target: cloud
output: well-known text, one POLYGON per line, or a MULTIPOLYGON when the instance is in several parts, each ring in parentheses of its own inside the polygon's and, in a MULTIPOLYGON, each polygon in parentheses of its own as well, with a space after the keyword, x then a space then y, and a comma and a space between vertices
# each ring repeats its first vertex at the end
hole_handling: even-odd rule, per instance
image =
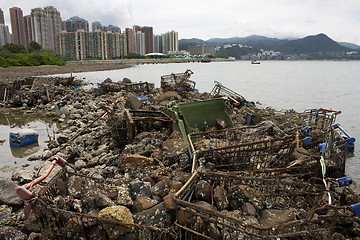
POLYGON ((323 32, 336 40, 343 41, 351 41, 360 45, 360 37, 356 30, 360 28, 360 8, 358 0, 274 0, 258 0, 254 1, 246 0, 224 0, 220 1, 204 0, 183 0, 179 2, 164 0, 95 0, 63 0, 59 1, 49 0, 3 0, 1 7, 5 13, 9 26, 8 8, 15 6, 21 7, 25 14, 29 14, 32 8, 51 5, 56 7, 64 20, 76 15, 88 20, 90 25, 93 21, 99 21, 106 25, 117 25, 122 28, 131 27, 135 24, 143 26, 152 26, 157 34, 172 30, 179 31, 179 38, 190 38, 195 37, 205 39, 216 37, 232 37, 237 36, 242 37, 254 34, 264 35, 270 37, 304 37, 308 35, 323 32))

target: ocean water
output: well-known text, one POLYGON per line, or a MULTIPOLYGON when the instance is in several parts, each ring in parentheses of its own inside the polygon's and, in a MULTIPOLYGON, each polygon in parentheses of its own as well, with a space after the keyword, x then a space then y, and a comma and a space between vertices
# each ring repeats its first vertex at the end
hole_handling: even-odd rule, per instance
MULTIPOLYGON (((126 77, 135 82, 144 81, 155 83, 156 88, 160 86, 160 76, 172 73, 183 72, 187 69, 191 69, 194 73, 191 79, 196 81, 196 88, 202 92, 210 92, 214 85, 214 81, 218 81, 245 97, 249 101, 260 102, 264 108, 268 106, 278 110, 285 109, 293 109, 300 112, 312 108, 326 108, 343 111, 337 118, 337 122, 345 129, 348 134, 357 139, 354 155, 347 159, 346 173, 354 179, 359 189, 360 185, 360 102, 359 98, 360 84, 360 61, 264 61, 259 64, 252 64, 248 61, 237 61, 231 62, 191 63, 137 65, 132 68, 117 70, 96 72, 76 73, 77 78, 89 83, 88 87, 95 86, 109 77, 114 81, 120 81, 126 77)), ((0 175, 8 175, 13 167, 15 162, 25 164, 26 158, 16 159, 10 156, 0 158, 0 175)), ((10 150, 7 141, 0 146, 2 153, 10 150)), ((3 128, 3 132, 12 130, 11 126, 7 126, 6 123, 0 123, 0 128, 3 128)), ((45 123, 37 122, 34 126, 42 129, 46 128, 45 123)), ((40 138, 47 139, 47 130, 40 132, 40 138)), ((5 137, 0 134, 0 139, 8 138, 8 132, 5 137)), ((35 123, 28 123, 28 127, 35 123)))

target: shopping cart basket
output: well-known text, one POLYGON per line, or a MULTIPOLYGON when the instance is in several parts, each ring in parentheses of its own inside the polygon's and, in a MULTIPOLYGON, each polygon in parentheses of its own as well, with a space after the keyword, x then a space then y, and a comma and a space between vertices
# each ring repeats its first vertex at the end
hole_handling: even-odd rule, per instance
MULTIPOLYGON (((67 161, 63 160, 61 161, 63 168, 38 192, 31 193, 27 190, 29 186, 39 183, 38 179, 27 185, 18 188, 17 193, 26 198, 40 226, 43 239, 99 239, 100 235, 102 239, 117 239, 122 238, 124 234, 131 234, 138 238, 148 238, 152 239, 156 238, 165 239, 169 238, 167 229, 138 224, 134 222, 131 212, 126 207, 118 205, 109 207, 114 209, 110 215, 102 214, 103 210, 108 210, 108 206, 100 206, 96 199, 98 195, 111 197, 115 204, 118 193, 119 180, 117 182, 94 178, 77 173, 65 167, 67 161)), ((46 173, 41 178, 42 181, 54 167, 50 167, 46 173)))
POLYGON ((293 137, 286 135, 271 122, 267 122, 257 126, 234 128, 213 131, 209 131, 189 134, 188 138, 193 160, 193 172, 201 159, 206 162, 210 162, 214 163, 216 168, 220 170, 229 170, 233 171, 238 170, 261 169, 268 168, 285 167, 288 165, 295 146, 293 137))
POLYGON ((178 234, 180 239, 323 239, 327 238, 331 239, 332 234, 339 229, 340 223, 346 220, 353 219, 353 214, 349 214, 345 208, 337 208, 330 206, 326 209, 320 202, 324 193, 324 187, 300 179, 296 179, 284 173, 269 175, 253 177, 239 175, 226 172, 221 172, 213 173, 197 171, 179 192, 174 200, 178 206, 178 216, 177 220, 175 224, 178 229, 178 234), (293 218, 273 224, 255 223, 249 223, 244 215, 233 216, 231 212, 239 202, 244 202, 249 201, 258 207, 263 208, 260 212, 270 209, 285 210, 291 210, 294 214, 293 218), (217 210, 213 203, 213 199, 209 202, 210 208, 196 203, 194 191, 196 183, 202 180, 207 181, 212 187, 221 186, 228 192, 229 201, 235 201, 234 205, 230 202, 228 209, 221 211, 217 210), (257 202, 250 196, 242 193, 241 189, 250 188, 252 192, 261 192, 260 196, 255 194, 258 198, 257 202), (263 206, 270 202, 275 205, 268 207, 263 206), (180 216, 186 216, 186 218, 179 217, 180 216))

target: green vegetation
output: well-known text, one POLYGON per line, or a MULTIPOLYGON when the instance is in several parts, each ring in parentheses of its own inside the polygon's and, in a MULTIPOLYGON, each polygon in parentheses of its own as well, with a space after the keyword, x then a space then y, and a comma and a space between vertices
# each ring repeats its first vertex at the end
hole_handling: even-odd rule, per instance
POLYGON ((0 48, 0 67, 21 66, 29 66, 52 65, 65 65, 65 61, 61 58, 50 51, 42 50, 41 45, 34 41, 29 44, 29 49, 25 50, 23 46, 11 43, 9 43, 1 47, 0 48))

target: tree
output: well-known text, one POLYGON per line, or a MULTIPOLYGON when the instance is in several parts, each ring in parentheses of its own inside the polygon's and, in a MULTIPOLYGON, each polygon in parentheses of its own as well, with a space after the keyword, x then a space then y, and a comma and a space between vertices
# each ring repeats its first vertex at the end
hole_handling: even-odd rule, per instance
POLYGON ((3 48, 7 50, 12 53, 21 53, 25 52, 25 50, 24 46, 15 44, 13 43, 9 43, 5 44, 2 48, 3 48))
POLYGON ((29 44, 28 50, 30 51, 28 52, 34 52, 39 51, 43 48, 41 46, 38 42, 34 41, 31 41, 29 44))

